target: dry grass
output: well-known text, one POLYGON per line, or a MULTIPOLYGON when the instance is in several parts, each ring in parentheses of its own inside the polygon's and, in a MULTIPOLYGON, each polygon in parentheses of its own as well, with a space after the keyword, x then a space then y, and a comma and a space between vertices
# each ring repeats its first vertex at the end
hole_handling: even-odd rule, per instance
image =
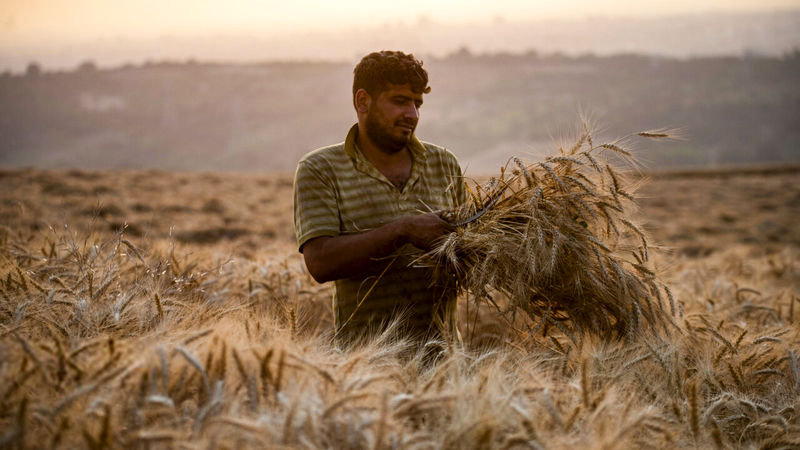
MULTIPOLYGON (((524 331, 529 336, 553 326, 572 338, 590 332, 605 338, 620 337, 633 338, 642 329, 669 331, 666 324, 675 324, 663 311, 666 306, 674 318, 678 314, 672 292, 658 281, 650 260, 650 248, 646 235, 634 221, 636 209, 634 193, 640 181, 630 175, 636 164, 631 152, 622 146, 631 136, 611 142, 595 144, 587 126, 572 147, 535 164, 526 164, 514 157, 497 178, 491 178, 483 189, 478 183, 470 190, 471 200, 450 214, 452 223, 462 223, 490 207, 485 214, 463 226, 418 261, 420 265, 432 268, 438 279, 455 278, 460 288, 470 293, 476 301, 487 300, 500 309, 494 297, 499 294, 509 301, 511 315, 521 310, 534 325, 524 331)), ((632 136, 661 139, 670 137, 666 132, 640 132, 632 136)))
MULTIPOLYGON (((792 176, 735 175, 727 179, 660 179, 642 188, 641 226, 659 245, 674 248, 673 253, 649 255, 683 309, 682 333, 609 342, 589 334, 576 344, 556 327, 523 339, 490 309, 462 299, 460 324, 466 346, 443 353, 436 367, 425 367, 421 355, 408 359, 403 343, 384 339, 344 353, 330 345, 330 287, 313 284, 291 242, 289 186, 269 180, 234 176, 40 172, 2 172, 0 256, 0 448, 554 448, 794 448, 800 445, 800 326, 800 270, 796 227, 798 190, 792 176), (212 242, 179 240, 178 233, 211 228, 244 228, 249 232, 212 242), (142 236, 115 233, 109 223, 123 222, 139 226, 142 236), (90 213, 99 202, 108 207, 106 215, 90 213), (758 231, 761 223, 773 223, 770 236, 758 231)), ((534 326, 538 323, 518 316, 514 326, 534 326)))

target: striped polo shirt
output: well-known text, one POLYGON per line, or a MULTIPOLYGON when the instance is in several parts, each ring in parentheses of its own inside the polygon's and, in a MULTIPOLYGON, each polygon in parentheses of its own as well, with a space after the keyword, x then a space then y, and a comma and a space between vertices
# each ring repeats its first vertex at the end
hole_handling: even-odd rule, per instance
MULTIPOLYGON (((316 237, 353 234, 372 230, 401 217, 439 210, 450 210, 465 201, 465 190, 461 170, 454 155, 442 147, 422 142, 413 136, 408 145, 413 161, 410 177, 401 191, 395 186, 366 159, 356 145, 358 127, 354 124, 343 143, 319 149, 307 154, 299 161, 294 182, 294 220, 297 243, 301 251, 306 242, 316 237)), ((407 243, 394 254, 374 261, 374 267, 362 276, 336 280, 333 302, 334 319, 337 338, 344 342, 381 330, 385 323, 399 313, 404 317, 402 331, 411 335, 429 335, 436 332, 436 314, 452 333, 455 329, 455 291, 453 287, 433 286, 429 270, 413 266, 413 260, 421 252, 407 243)))

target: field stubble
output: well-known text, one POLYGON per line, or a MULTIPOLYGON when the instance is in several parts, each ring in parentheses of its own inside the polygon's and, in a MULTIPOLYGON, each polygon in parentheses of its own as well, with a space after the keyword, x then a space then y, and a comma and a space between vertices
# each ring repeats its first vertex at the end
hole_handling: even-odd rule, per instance
POLYGON ((553 328, 521 341, 487 306, 461 304, 459 324, 466 347, 448 351, 436 367, 425 367, 420 354, 407 361, 405 345, 383 339, 344 353, 331 346, 330 287, 312 282, 295 247, 291 219, 291 176, 16 170, 0 172, 0 256, 2 260, 0 296, 0 447, 104 448, 243 447, 400 448, 632 448, 698 447, 793 448, 800 445, 800 268, 798 264, 800 195, 795 173, 657 174, 640 192, 641 222, 663 251, 654 260, 681 307, 681 333, 623 343, 584 338, 577 344, 553 328))

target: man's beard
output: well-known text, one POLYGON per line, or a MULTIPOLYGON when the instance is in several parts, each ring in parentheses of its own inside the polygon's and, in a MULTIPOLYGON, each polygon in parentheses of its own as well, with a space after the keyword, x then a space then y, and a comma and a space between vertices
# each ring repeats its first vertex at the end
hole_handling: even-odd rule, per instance
POLYGON ((366 132, 370 140, 383 152, 389 154, 393 154, 399 152, 406 146, 410 139, 410 135, 406 137, 395 137, 388 133, 381 125, 375 114, 371 110, 366 117, 366 132))

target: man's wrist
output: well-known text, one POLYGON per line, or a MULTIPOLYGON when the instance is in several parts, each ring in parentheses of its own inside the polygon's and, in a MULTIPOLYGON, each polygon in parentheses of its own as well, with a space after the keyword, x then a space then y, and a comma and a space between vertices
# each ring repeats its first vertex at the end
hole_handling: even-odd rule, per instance
POLYGON ((393 237, 392 241, 395 248, 398 248, 408 242, 409 232, 409 226, 408 222, 405 218, 401 218, 390 223, 391 229, 391 234, 393 237))

